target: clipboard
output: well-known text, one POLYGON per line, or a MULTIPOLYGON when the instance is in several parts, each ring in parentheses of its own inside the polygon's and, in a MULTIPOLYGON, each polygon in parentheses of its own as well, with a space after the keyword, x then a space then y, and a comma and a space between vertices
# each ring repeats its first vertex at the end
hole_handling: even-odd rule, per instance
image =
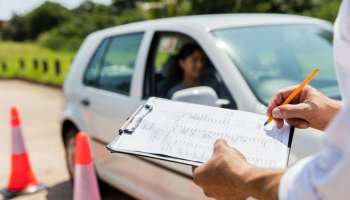
MULTIPOLYGON (((165 106, 165 104, 169 105, 174 104, 186 104, 187 107, 199 107, 202 109, 212 109, 212 107, 205 106, 201 105, 178 102, 174 102, 169 100, 153 97, 144 104, 138 107, 136 110, 125 122, 118 130, 118 134, 111 143, 106 146, 108 150, 112 153, 120 153, 144 157, 153 158, 173 162, 188 165, 195 166, 199 166, 205 161, 200 161, 196 160, 183 158, 170 155, 165 154, 167 153, 157 152, 158 153, 144 151, 123 149, 121 148, 116 148, 116 143, 117 145, 119 140, 123 135, 127 135, 132 137, 134 133, 139 134, 140 133, 135 133, 144 120, 153 112, 157 112, 157 104, 154 104, 154 102, 162 102, 165 106)), ((286 162, 285 167, 288 163, 290 150, 292 143, 294 132, 294 127, 289 127, 289 133, 287 145, 288 149, 286 157, 286 162)), ((222 110, 226 110, 228 109, 214 108, 219 111, 222 110)), ((238 112, 245 112, 243 111, 235 111, 238 112)))

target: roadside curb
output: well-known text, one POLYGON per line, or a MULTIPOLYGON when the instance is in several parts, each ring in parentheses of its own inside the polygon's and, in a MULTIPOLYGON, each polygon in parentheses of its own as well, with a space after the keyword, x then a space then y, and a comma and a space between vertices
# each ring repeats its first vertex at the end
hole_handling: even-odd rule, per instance
POLYGON ((18 78, 9 78, 2 77, 0 78, 0 82, 3 81, 21 81, 33 84, 35 84, 48 87, 55 89, 57 89, 62 90, 63 88, 62 86, 48 83, 44 83, 36 81, 26 79, 18 78))

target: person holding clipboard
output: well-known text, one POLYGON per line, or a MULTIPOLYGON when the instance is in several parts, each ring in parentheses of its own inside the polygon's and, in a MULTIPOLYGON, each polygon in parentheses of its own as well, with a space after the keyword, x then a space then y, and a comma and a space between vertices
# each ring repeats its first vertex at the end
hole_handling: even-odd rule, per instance
POLYGON ((289 200, 300 199, 350 199, 350 73, 350 0, 343 0, 335 25, 334 48, 337 75, 342 98, 341 102, 330 99, 315 89, 309 86, 304 87, 289 104, 282 104, 297 88, 293 87, 281 90, 272 98, 268 108, 268 115, 274 119, 278 127, 283 126, 284 120, 298 128, 305 128, 312 127, 326 132, 322 148, 319 153, 300 161, 287 170, 258 168, 249 164, 241 153, 235 149, 228 146, 224 140, 219 140, 215 143, 212 158, 207 162, 193 170, 193 181, 202 188, 205 194, 218 200, 244 199, 250 196, 259 199, 285 199, 289 200))

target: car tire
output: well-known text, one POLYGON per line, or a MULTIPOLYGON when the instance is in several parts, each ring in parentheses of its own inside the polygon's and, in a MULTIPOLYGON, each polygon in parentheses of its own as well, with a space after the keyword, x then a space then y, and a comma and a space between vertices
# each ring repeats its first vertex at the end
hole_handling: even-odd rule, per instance
MULTIPOLYGON (((68 130, 64 136, 65 151, 66 161, 67 170, 69 174, 70 179, 73 183, 74 179, 74 175, 75 159, 75 150, 76 140, 75 138, 77 134, 79 131, 73 128, 69 130, 68 130)), ((99 182, 100 184, 100 180, 99 177, 97 177, 99 182)), ((97 173, 96 174, 97 176, 97 173)))
MULTIPOLYGON (((74 175, 75 155, 75 143, 76 145, 75 137, 79 130, 75 129, 69 129, 64 136, 65 153, 66 159, 67 171, 68 171, 71 183, 73 186, 74 179, 74 175)), ((97 173, 96 172, 99 187, 102 197, 107 200, 116 198, 122 200, 133 200, 133 198, 113 187, 99 178, 97 173)))
POLYGON ((74 178, 75 154, 75 137, 78 132, 78 130, 71 128, 73 129, 69 129, 64 135, 64 139, 65 151, 66 162, 67 170, 69 174, 70 179, 73 183, 74 178))

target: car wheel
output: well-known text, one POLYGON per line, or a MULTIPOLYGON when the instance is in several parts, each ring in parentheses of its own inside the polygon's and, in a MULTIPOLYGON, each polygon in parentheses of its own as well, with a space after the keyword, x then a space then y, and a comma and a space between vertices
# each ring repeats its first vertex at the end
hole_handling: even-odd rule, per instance
POLYGON ((70 176, 70 180, 73 181, 74 177, 75 158, 75 143, 76 145, 75 137, 78 132, 78 131, 74 129, 70 129, 65 135, 64 138, 65 150, 66 160, 67 170, 70 176))
MULTIPOLYGON (((65 134, 64 139, 65 149, 66 159, 67 169, 70 176, 71 183, 73 183, 74 179, 75 156, 75 146, 76 144, 75 137, 78 132, 79 131, 75 129, 71 129, 65 134)), ((129 200, 133 200, 135 199, 131 197, 106 183, 97 176, 99 187, 102 197, 107 200, 112 199, 129 200)))

